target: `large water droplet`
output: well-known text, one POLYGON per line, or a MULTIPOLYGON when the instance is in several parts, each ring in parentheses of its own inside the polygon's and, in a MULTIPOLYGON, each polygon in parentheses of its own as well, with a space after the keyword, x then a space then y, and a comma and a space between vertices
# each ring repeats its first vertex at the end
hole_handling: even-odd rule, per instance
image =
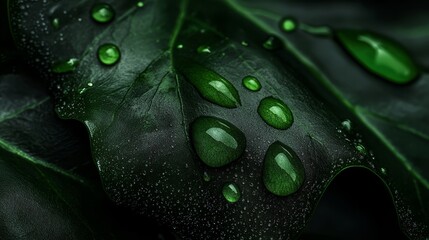
POLYGON ((261 117, 266 123, 275 128, 284 130, 289 128, 292 124, 294 120, 292 112, 289 108, 284 102, 279 99, 272 97, 269 97, 262 99, 258 107, 258 112, 261 117))
POLYGON ((241 197, 241 193, 239 187, 234 183, 227 183, 229 184, 225 184, 222 191, 223 195, 228 202, 233 203, 237 202, 240 198, 241 197))
POLYGON ((368 70, 396 84, 405 84, 415 79, 419 73, 418 68, 406 51, 398 44, 382 36, 370 32, 354 30, 340 30, 336 35, 339 41, 354 58, 368 70))
POLYGON ((298 24, 297 23, 295 19, 290 17, 286 17, 282 19, 280 23, 280 28, 285 32, 292 32, 296 30, 298 24))
POLYGON ((112 65, 118 62, 119 61, 121 56, 119 48, 116 45, 110 43, 104 44, 98 48, 98 58, 100 62, 106 65, 112 65))
POLYGON ((248 90, 256 92, 260 90, 261 88, 261 84, 257 78, 253 76, 247 76, 242 79, 243 86, 245 86, 248 90))
POLYGON ((181 69, 182 73, 186 76, 187 80, 197 89, 202 97, 211 102, 227 108, 235 108, 241 105, 240 98, 238 92, 234 86, 227 80, 215 72, 204 67, 200 65, 191 63, 193 64, 185 64, 181 69))
POLYGON ((277 141, 269 146, 265 156, 263 170, 263 181, 266 188, 275 195, 286 196, 295 192, 300 188, 305 178, 305 171, 302 162, 291 148, 278 141, 277 141))
POLYGON ((112 21, 115 15, 115 13, 113 9, 109 4, 103 3, 98 3, 94 5, 91 10, 91 15, 94 21, 101 23, 106 23, 112 21))
POLYGON ((232 124, 224 120, 213 117, 198 117, 191 125, 191 139, 196 152, 200 159, 207 165, 211 167, 219 167, 224 166, 240 157, 244 152, 246 145, 246 139, 244 133, 232 124))
POLYGON ((74 71, 78 64, 79 64, 79 60, 75 58, 71 58, 71 59, 65 61, 61 61, 54 64, 52 68, 52 71, 56 73, 65 73, 74 71))

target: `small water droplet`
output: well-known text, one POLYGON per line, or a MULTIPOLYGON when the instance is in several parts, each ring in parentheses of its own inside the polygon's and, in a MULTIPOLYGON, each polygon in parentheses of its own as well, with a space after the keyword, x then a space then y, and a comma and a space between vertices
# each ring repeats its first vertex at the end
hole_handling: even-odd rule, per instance
POLYGON ((196 152, 200 159, 207 165, 211 167, 222 167, 239 158, 244 152, 246 145, 246 139, 243 132, 232 124, 224 120, 213 117, 198 117, 191 125, 191 139, 196 152))
POLYGON ((264 159, 263 174, 263 181, 266 188, 275 195, 284 196, 290 195, 298 190, 304 181, 305 177, 305 172, 303 164, 294 151, 289 147, 278 141, 277 141, 269 146, 264 159))
POLYGON ((387 175, 387 170, 385 168, 381 168, 380 170, 383 175, 387 175))
POLYGON ((245 41, 241 41, 241 45, 247 47, 249 44, 245 41))
POLYGON ((237 202, 240 198, 241 197, 241 193, 239 188, 237 184, 233 183, 228 183, 224 185, 222 192, 224 197, 228 202, 233 203, 237 202))
POLYGON ((355 148, 361 155, 365 155, 367 154, 367 150, 366 149, 362 144, 358 143, 356 145, 355 143, 355 148))
POLYGON ((291 111, 285 103, 279 99, 272 97, 268 97, 263 99, 262 99, 258 107, 258 112, 261 117, 266 123, 275 128, 284 130, 290 128, 293 123, 294 119, 291 111))
POLYGON ((200 65, 192 63, 183 64, 180 70, 184 74, 186 78, 198 91, 202 97, 211 102, 224 107, 229 108, 235 108, 241 105, 240 97, 236 88, 227 80, 215 72, 200 65))
POLYGON ((94 83, 90 82, 86 84, 90 87, 94 86, 93 85, 93 84, 94 83))
POLYGON ((273 50, 279 48, 281 44, 279 39, 277 38, 279 37, 273 36, 269 36, 263 44, 263 47, 268 50, 273 50))
POLYGON ((101 23, 106 23, 112 21, 115 15, 115 13, 113 9, 109 4, 105 3, 98 3, 94 5, 91 10, 91 15, 94 21, 101 23))
POLYGON ((397 43, 380 35, 366 31, 352 30, 341 30, 336 33, 337 38, 347 51, 353 57, 365 68, 371 72, 393 83, 400 84, 405 84, 415 79, 419 73, 419 70, 417 66, 406 51, 397 43))
POLYGON ((200 53, 211 53, 211 50, 209 46, 203 45, 201 46, 200 46, 197 48, 197 52, 200 53))
POLYGON ((52 25, 54 29, 59 29, 60 27, 60 22, 59 18, 53 18, 51 22, 52 25))
POLYGON ((115 45, 110 43, 108 43, 100 46, 98 50, 98 58, 100 62, 106 65, 112 65, 118 62, 119 61, 121 56, 119 48, 115 45))
POLYGON ((257 78, 253 76, 247 76, 243 78, 242 82, 244 87, 246 87, 248 90, 253 91, 255 92, 260 90, 261 88, 261 84, 257 78))
POLYGON ((179 49, 183 49, 184 45, 182 44, 178 44, 177 47, 179 49))
POLYGON ((344 120, 341 124, 343 129, 347 131, 348 132, 350 132, 352 128, 352 124, 350 120, 348 119, 344 120))
POLYGON ((52 68, 52 71, 56 73, 66 73, 74 71, 78 64, 79 64, 79 60, 75 58, 71 58, 71 59, 65 61, 61 61, 54 64, 52 68))
POLYGON ((210 175, 206 172, 204 172, 203 175, 203 179, 205 182, 209 182, 211 179, 210 175))
POLYGON ((298 25, 296 20, 294 18, 288 17, 286 17, 281 20, 280 25, 281 29, 285 32, 292 32, 296 30, 297 26, 298 25))
POLYGON ((137 7, 143 7, 144 6, 144 2, 142 1, 138 1, 140 2, 137 2, 136 6, 137 4, 137 7))

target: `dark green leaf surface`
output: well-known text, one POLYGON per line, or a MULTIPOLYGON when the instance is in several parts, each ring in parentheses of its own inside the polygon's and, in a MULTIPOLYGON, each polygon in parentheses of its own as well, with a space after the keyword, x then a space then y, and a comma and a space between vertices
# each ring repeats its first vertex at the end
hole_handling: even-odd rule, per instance
MULTIPOLYGON (((219 239, 296 238, 308 222, 318 200, 334 176, 347 166, 364 166, 381 175, 391 189, 404 229, 409 236, 416 239, 427 236, 428 230, 424 201, 427 197, 427 189, 413 171, 403 166, 403 162, 390 160, 389 152, 374 159, 358 135, 339 133, 341 122, 302 82, 316 79, 309 74, 299 75, 291 66, 299 70, 305 69, 290 52, 282 50, 269 51, 261 44, 273 33, 278 33, 278 22, 271 23, 258 19, 255 3, 268 7, 276 7, 278 3, 257 2, 213 1, 147 1, 141 9, 135 2, 121 1, 107 1, 116 12, 115 20, 108 24, 100 24, 91 20, 89 12, 94 1, 46 3, 40 0, 24 4, 19 1, 11 1, 11 19, 15 39, 19 47, 29 55, 34 65, 52 80, 60 116, 85 122, 91 136, 91 147, 107 193, 117 203, 131 208, 140 213, 152 216, 174 228, 182 237, 196 239, 219 239), (190 124, 201 115, 220 118, 234 125, 244 133, 247 141, 245 152, 240 158, 221 168, 208 168, 197 156, 190 140, 190 124), (305 174, 303 185, 293 194, 283 197, 276 196, 265 189, 262 180, 263 160, 268 147, 278 140, 291 148, 303 163, 305 174), (195 88, 194 79, 186 79, 189 63, 195 63, 213 76, 220 76, 231 83, 238 93, 240 100, 236 108, 225 108, 213 98, 208 99, 201 88, 195 88), (256 111, 261 100, 270 96, 280 99, 291 109, 294 121, 289 129, 281 130, 268 126, 256 111), (114 66, 106 66, 99 62, 97 56, 98 47, 106 43, 114 43, 121 50, 121 59, 114 66), (81 61, 74 72, 60 75, 48 73, 54 63, 77 57, 81 61), (241 198, 233 204, 222 197, 223 185, 235 182, 241 191, 241 198), (263 88, 253 93, 242 86, 242 79, 249 75, 257 77, 263 88), (55 28, 48 24, 52 18, 60 18, 60 28, 55 28), (380 167, 387 169, 388 175, 380 174, 380 167), (210 181, 203 181, 204 174, 210 175, 210 181), (28 14, 30 10, 38 9, 38 14, 28 14), (410 183, 416 188, 405 188, 410 183)), ((272 46, 277 46, 278 38, 271 38, 272 46)), ((387 145, 383 142, 372 143, 368 146, 387 145)))

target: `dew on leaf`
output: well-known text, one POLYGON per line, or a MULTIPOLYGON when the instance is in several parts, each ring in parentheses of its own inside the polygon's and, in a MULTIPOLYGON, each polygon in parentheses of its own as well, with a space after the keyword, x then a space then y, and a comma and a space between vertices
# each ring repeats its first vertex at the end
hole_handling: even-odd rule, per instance
POLYGON ((371 32, 354 30, 341 30, 336 33, 336 35, 340 43, 347 51, 355 59, 365 68, 371 72, 393 83, 400 84, 405 84, 410 82, 416 78, 419 73, 418 67, 406 51, 398 44, 387 38, 371 32))
POLYGON ((112 65, 116 63, 120 60, 121 54, 119 49, 116 45, 109 43, 108 43, 100 46, 98 50, 98 58, 100 62, 106 65, 112 65))
POLYGON ((236 202, 240 199, 241 195, 240 189, 239 188, 237 184, 233 183, 229 183, 225 184, 222 190, 223 195, 226 200, 231 203, 235 203, 236 202))
POLYGON ((345 120, 341 123, 342 127, 345 131, 350 132, 352 128, 352 124, 350 120, 348 119, 346 120, 345 120))
POLYGON ((361 145, 363 144, 358 143, 356 145, 355 143, 355 148, 361 155, 365 155, 367 154, 367 150, 366 150, 365 146, 361 145))
POLYGON ((191 125, 191 132, 190 134, 193 146, 199 158, 207 165, 211 167, 221 167, 226 165, 239 158, 244 152, 246 145, 246 139, 244 133, 232 124, 224 120, 218 118, 204 116, 196 119, 191 125))
POLYGON ((94 5, 91 10, 91 16, 94 21, 101 23, 106 23, 112 21, 115 15, 115 13, 113 9, 109 4, 105 3, 98 3, 94 5))
POLYGON ((60 27, 60 22, 59 18, 53 18, 51 22, 52 25, 54 29, 59 29, 60 27))
POLYGON ((275 36, 269 36, 265 41, 263 44, 263 47, 268 50, 273 50, 279 48, 281 44, 280 40, 275 36))
POLYGON ((262 99, 259 105, 257 110, 262 119, 269 125, 277 129, 281 129, 283 130, 288 129, 292 125, 294 120, 292 112, 289 108, 284 102, 279 99, 272 97, 267 97, 262 99))
POLYGON ((268 191, 276 195, 283 196, 289 195, 297 191, 302 184, 305 178, 305 171, 302 162, 291 148, 278 141, 277 141, 269 146, 264 159, 263 172, 263 182, 268 191))
POLYGON ((75 58, 71 58, 71 59, 64 61, 60 61, 54 64, 52 68, 52 71, 56 73, 66 73, 74 71, 78 64, 79 64, 79 60, 75 58))
POLYGON ((261 84, 257 78, 253 76, 247 76, 243 78, 242 82, 244 87, 251 91, 253 91, 255 92, 260 90, 261 88, 261 84))
POLYGON ((285 32, 292 32, 296 30, 298 24, 297 23, 295 19, 290 17, 286 17, 282 19, 280 23, 280 28, 285 32))

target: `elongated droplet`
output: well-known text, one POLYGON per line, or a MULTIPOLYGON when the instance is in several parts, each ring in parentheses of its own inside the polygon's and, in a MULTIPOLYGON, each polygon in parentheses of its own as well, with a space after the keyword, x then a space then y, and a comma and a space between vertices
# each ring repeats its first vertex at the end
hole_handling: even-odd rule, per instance
POLYGON ((293 114, 289 108, 284 102, 279 99, 272 97, 268 97, 263 99, 262 99, 258 107, 258 112, 261 117, 266 123, 275 128, 284 130, 289 128, 293 123, 294 119, 293 118, 293 114))
POLYGON ((240 131, 237 127, 226 121, 215 117, 198 117, 191 125, 191 139, 196 152, 200 159, 207 165, 211 167, 222 167, 239 158, 244 152, 246 145, 246 139, 244 133, 240 131))
POLYGON ((305 171, 302 162, 291 148, 278 141, 277 141, 269 146, 265 156, 263 170, 263 181, 266 188, 275 195, 284 196, 290 195, 298 190, 302 184, 305 178, 305 171))
POLYGON ((405 50, 398 44, 382 36, 370 32, 354 30, 342 30, 335 33, 339 41, 350 54, 353 57, 364 67, 371 72, 378 75, 391 82, 398 84, 405 84, 415 79, 419 73, 419 69, 405 50))
POLYGON ((78 64, 79 64, 79 60, 75 58, 71 58, 71 59, 64 61, 56 62, 52 68, 52 71, 56 73, 66 73, 74 71, 78 64))
POLYGON ((91 15, 94 21, 101 23, 106 23, 112 21, 115 15, 115 13, 113 9, 109 4, 105 3, 98 3, 94 5, 91 10, 91 15))
POLYGON ((228 202, 233 203, 237 202, 240 198, 241 197, 241 193, 239 187, 234 183, 227 183, 229 184, 225 184, 222 191, 223 195, 228 202))
POLYGON ((200 46, 197 48, 197 52, 200 53, 211 53, 211 50, 209 46, 203 45, 201 46, 200 46))
POLYGON ((273 50, 279 48, 281 44, 279 39, 277 38, 279 37, 273 36, 269 36, 263 44, 263 47, 268 50, 273 50))
POLYGON ((121 56, 119 48, 116 45, 110 43, 104 44, 98 48, 98 58, 100 62, 106 65, 112 65, 118 62, 119 61, 121 56))
POLYGON ((215 72, 200 65, 195 64, 186 64, 181 67, 181 72, 185 75, 187 79, 198 91, 202 97, 211 102, 224 107, 229 108, 235 108, 241 105, 240 97, 236 88, 227 80, 215 72))
POLYGON ((54 29, 59 29, 60 25, 60 21, 59 18, 53 18, 51 23, 54 29))
POLYGON ((280 23, 280 28, 285 32, 292 32, 296 30, 298 24, 297 23, 295 19, 290 17, 286 17, 282 19, 280 23))
POLYGON ((261 88, 261 84, 257 78, 253 76, 247 76, 243 78, 242 82, 244 87, 246 87, 248 90, 253 91, 255 92, 260 90, 261 88))

